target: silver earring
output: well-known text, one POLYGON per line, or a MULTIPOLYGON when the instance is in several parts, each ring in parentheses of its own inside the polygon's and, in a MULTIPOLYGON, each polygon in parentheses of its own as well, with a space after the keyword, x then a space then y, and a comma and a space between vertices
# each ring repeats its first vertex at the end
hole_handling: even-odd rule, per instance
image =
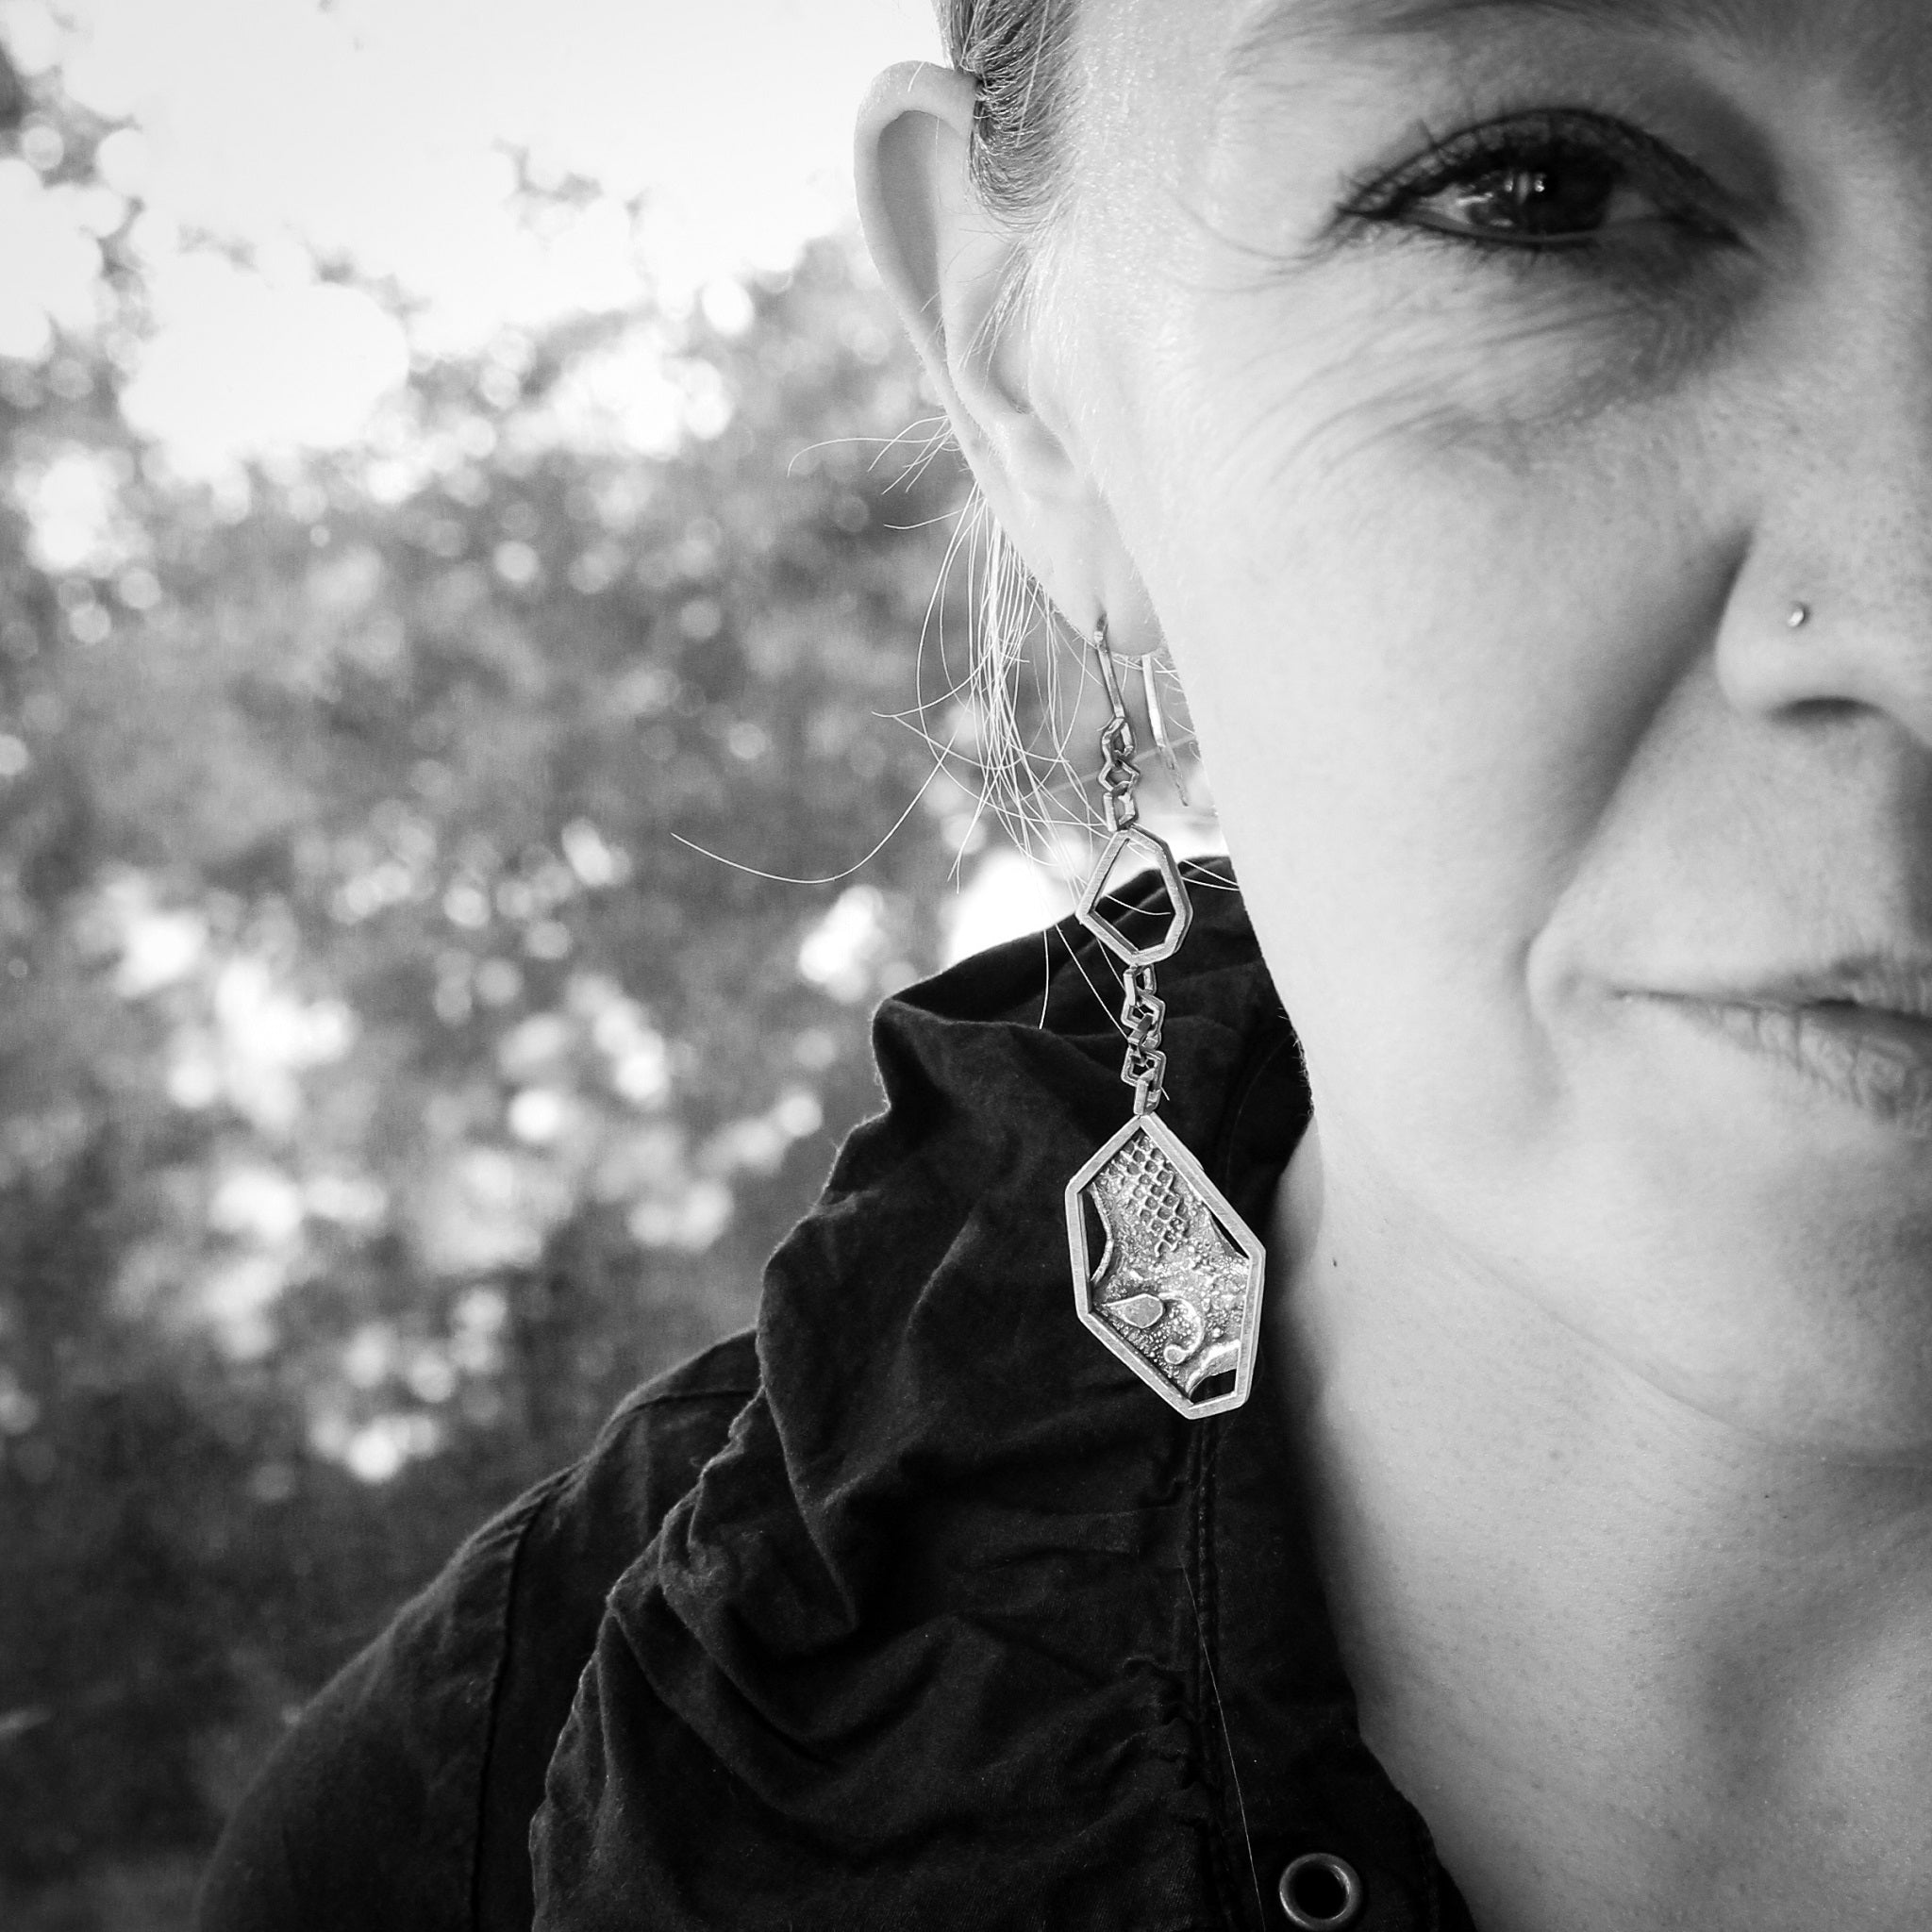
POLYGON ((1139 820, 1135 743, 1103 617, 1091 640, 1111 713, 1100 735, 1101 788, 1108 837, 1079 903, 1077 917, 1121 966, 1124 991, 1120 1019, 1128 1040, 1121 1078, 1134 1092, 1133 1115, 1069 1181, 1065 1196, 1075 1302, 1079 1320, 1124 1363, 1185 1418, 1201 1419, 1239 1407, 1248 1398, 1258 1342, 1265 1256, 1262 1244, 1212 1183, 1194 1157, 1158 1115, 1167 1066, 1161 1041, 1166 1008, 1156 991, 1155 968, 1176 954, 1191 923, 1191 903, 1172 849, 1139 820), (1112 869, 1129 851, 1142 854, 1158 867, 1173 909, 1163 937, 1137 947, 1098 908, 1112 869), (1232 1386, 1205 1396, 1199 1391, 1231 1374, 1232 1386), (1091 1238, 1095 1223, 1101 1235, 1097 1260, 1091 1238))
POLYGON ((1151 651, 1142 655, 1141 661, 1144 699, 1151 731, 1158 754, 1180 804, 1185 808, 1191 807, 1191 802, 1166 722, 1158 686, 1156 654, 1151 651))

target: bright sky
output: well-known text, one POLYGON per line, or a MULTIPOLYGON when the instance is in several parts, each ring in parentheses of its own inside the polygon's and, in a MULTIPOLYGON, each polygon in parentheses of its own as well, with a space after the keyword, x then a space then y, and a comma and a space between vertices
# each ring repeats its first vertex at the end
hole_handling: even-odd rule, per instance
MULTIPOLYGON (((0 0, 0 36, 29 73, 58 64, 74 95, 139 130, 111 138, 102 161, 110 185, 146 204, 135 242, 148 269, 160 329, 129 391, 129 408, 190 470, 218 471, 242 450, 347 440, 402 375, 406 347, 375 305, 313 278, 316 253, 393 279, 423 306, 413 330, 418 347, 477 347, 503 330, 573 310, 618 306, 636 294, 642 275, 676 301, 745 266, 784 262, 804 240, 849 215, 848 148, 852 108, 876 68, 938 47, 926 0, 0 0), (540 236, 510 207, 517 151, 538 177, 588 176, 607 194, 540 236), (194 244, 204 238, 244 248, 253 269, 194 244)), ((85 321, 96 258, 92 236, 116 225, 113 201, 47 192, 38 174, 53 164, 28 142, 25 160, 0 165, 0 357, 38 358, 54 324, 85 321)))

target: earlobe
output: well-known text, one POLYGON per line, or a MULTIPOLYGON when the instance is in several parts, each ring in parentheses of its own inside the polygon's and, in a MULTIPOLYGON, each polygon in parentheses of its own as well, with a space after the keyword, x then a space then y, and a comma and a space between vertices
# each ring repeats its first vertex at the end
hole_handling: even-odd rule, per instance
POLYGON ((969 75, 929 64, 908 62, 881 75, 861 108, 856 140, 856 177, 861 223, 876 267, 951 421, 957 440, 994 516, 1061 613, 1083 636, 1104 609, 1122 655, 1136 654, 1153 628, 1145 599, 1086 465, 1059 429, 1059 399, 1034 392, 1043 364, 1029 333, 1037 317, 1012 297, 1026 267, 1027 242, 987 208, 971 177, 975 84, 969 75))

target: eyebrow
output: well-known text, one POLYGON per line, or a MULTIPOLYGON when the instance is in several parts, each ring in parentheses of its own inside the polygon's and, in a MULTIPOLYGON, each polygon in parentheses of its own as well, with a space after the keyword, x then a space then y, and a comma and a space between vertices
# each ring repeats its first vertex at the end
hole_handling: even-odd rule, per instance
POLYGON ((1293 43, 1408 38, 1445 33, 1465 23, 1486 18, 1499 22, 1542 20, 1592 23, 1676 34, 1701 32, 1734 42, 1747 37, 1751 8, 1735 0, 1272 0, 1239 32, 1229 49, 1224 69, 1230 78, 1247 77, 1271 52, 1293 43))

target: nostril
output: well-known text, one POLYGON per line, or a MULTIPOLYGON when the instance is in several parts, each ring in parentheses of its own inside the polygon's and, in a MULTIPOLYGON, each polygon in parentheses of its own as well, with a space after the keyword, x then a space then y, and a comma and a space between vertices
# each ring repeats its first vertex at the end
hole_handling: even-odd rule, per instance
POLYGON ((1286 1919, 1300 1932, 1341 1932, 1356 1923, 1364 1902, 1364 1890, 1358 1875, 1346 1861, 1329 1853, 1317 1852, 1296 1857, 1282 1871, 1277 1890, 1286 1919))

